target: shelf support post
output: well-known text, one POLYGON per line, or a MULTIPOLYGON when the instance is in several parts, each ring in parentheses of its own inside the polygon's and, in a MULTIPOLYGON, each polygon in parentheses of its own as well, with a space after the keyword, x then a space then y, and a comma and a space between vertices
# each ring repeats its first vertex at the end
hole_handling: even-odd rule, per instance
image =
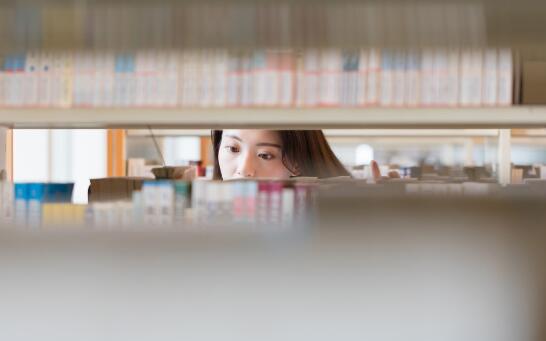
POLYGON ((498 142, 498 156, 497 175, 499 184, 504 185, 510 184, 511 180, 511 129, 499 129, 498 142))

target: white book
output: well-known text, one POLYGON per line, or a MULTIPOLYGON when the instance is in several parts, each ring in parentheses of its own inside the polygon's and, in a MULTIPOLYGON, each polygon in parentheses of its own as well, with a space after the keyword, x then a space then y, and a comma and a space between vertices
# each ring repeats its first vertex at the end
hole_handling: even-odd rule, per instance
POLYGON ((93 94, 92 107, 102 107, 104 104, 103 96, 104 82, 104 77, 102 63, 103 65, 103 53, 97 52, 94 57, 94 77, 92 85, 93 85, 93 94))
POLYGON ((91 106, 93 103, 95 94, 94 91, 95 90, 94 86, 96 82, 96 72, 95 65, 96 53, 84 53, 83 58, 82 66, 83 70, 82 81, 82 87, 81 91, 82 95, 82 105, 87 106, 91 106))
POLYGON ((303 60, 303 64, 304 72, 303 70, 304 84, 303 89, 305 92, 303 95, 303 105, 307 107, 313 107, 317 106, 319 102, 320 90, 320 81, 319 77, 321 53, 317 50, 308 50, 304 52, 303 60))
POLYGON ((62 60, 61 77, 61 94, 60 101, 59 105, 64 108, 72 107, 73 103, 73 86, 74 72, 73 67, 74 60, 73 53, 68 52, 64 52, 61 56, 62 60))
POLYGON ((461 105, 466 106, 480 106, 482 102, 482 62, 483 59, 481 51, 477 50, 465 50, 461 52, 461 87, 460 91, 461 95, 461 105))
POLYGON ((339 91, 339 106, 348 106, 350 101, 349 97, 350 87, 350 73, 352 66, 352 56, 350 51, 342 51, 342 63, 341 72, 339 78, 339 86, 337 91, 339 91))
POLYGON ((23 85, 24 91, 23 105, 33 107, 38 105, 38 76, 39 60, 39 56, 38 52, 29 52, 26 56, 23 85))
POLYGON ((226 97, 227 75, 227 52, 225 57, 223 50, 214 50, 212 54, 211 83, 211 106, 218 107, 222 108, 226 106, 226 97))
POLYGON ((278 104, 283 107, 289 107, 292 105, 294 98, 295 86, 294 82, 295 82, 294 66, 295 62, 293 54, 289 51, 284 51, 280 56, 279 85, 279 97, 278 104))
POLYGON ((72 92, 73 96, 72 100, 73 102, 73 106, 77 107, 81 107, 83 103, 83 88, 84 86, 82 80, 82 76, 84 71, 83 60, 84 52, 75 52, 73 58, 73 77, 72 88, 73 86, 72 92))
POLYGON ((498 101, 498 105, 503 106, 508 106, 513 104, 513 64, 512 51, 507 48, 499 49, 498 56, 498 96, 497 94, 498 101))
POLYGON ((153 107, 159 107, 161 103, 162 88, 161 81, 161 53, 158 51, 152 51, 148 56, 148 63, 150 71, 150 75, 148 85, 148 97, 149 105, 153 107))
POLYGON ((241 86, 241 106, 246 107, 251 106, 253 103, 254 94, 253 96, 253 76, 252 78, 253 67, 252 54, 245 53, 242 58, 241 86))
POLYGON ((154 107, 163 107, 166 105, 168 92, 167 85, 168 85, 167 78, 167 55, 166 51, 162 50, 156 52, 154 56, 155 60, 155 64, 157 81, 157 86, 156 97, 154 100, 154 107))
POLYGON ((279 91, 280 57, 280 53, 277 51, 268 51, 266 54, 266 61, 263 79, 264 83, 264 92, 265 96, 263 101, 263 105, 268 106, 279 106, 279 91))
POLYGON ((53 62, 52 65, 51 101, 51 105, 55 107, 61 106, 62 97, 63 93, 64 59, 62 53, 55 53, 52 57, 53 62))
POLYGON ((115 59, 113 82, 112 106, 116 107, 120 107, 122 104, 122 94, 123 90, 122 89, 124 80, 125 72, 126 58, 124 54, 116 54, 114 57, 115 59))
POLYGON ((404 101, 407 106, 412 107, 416 107, 421 104, 420 97, 420 92, 421 62, 421 58, 420 53, 416 50, 412 50, 407 53, 406 57, 405 70, 405 76, 404 80, 405 84, 404 91, 404 101))
POLYGON ((368 105, 376 105, 379 103, 380 87, 381 64, 380 63, 381 58, 380 53, 378 49, 370 49, 369 53, 368 64, 367 72, 366 101, 368 105))
POLYGON ((295 196, 294 189, 290 188, 283 188, 282 192, 282 196, 281 203, 282 201, 281 218, 281 225, 284 227, 292 226, 294 218, 294 214, 295 196))
POLYGON ((267 77, 268 72, 267 57, 267 52, 263 50, 258 50, 253 53, 252 62, 252 70, 253 98, 252 105, 260 107, 266 105, 266 99, 268 95, 267 90, 268 90, 267 77))
POLYGON ((477 49, 473 51, 472 56, 472 61, 471 65, 472 73, 472 80, 471 84, 473 88, 471 92, 472 97, 471 100, 471 105, 475 106, 479 106, 483 104, 483 52, 477 49))
POLYGON ((394 99, 393 95, 394 89, 394 55, 392 50, 384 49, 381 54, 380 88, 380 105, 387 107, 394 105, 394 99))
POLYGON ((146 106, 151 107, 155 107, 158 96, 158 72, 156 62, 156 51, 147 51, 145 55, 145 62, 147 73, 146 81, 145 85, 146 93, 145 100, 146 98, 146 106))
POLYGON ((190 107, 195 106, 195 98, 196 86, 192 82, 194 78, 193 74, 195 71, 193 65, 195 58, 194 54, 197 53, 191 50, 182 52, 181 61, 181 71, 180 75, 181 93, 181 100, 184 107, 190 107))
POLYGON ((200 61, 198 52, 194 51, 186 52, 183 74, 184 84, 184 98, 185 106, 190 107, 196 107, 198 103, 198 84, 195 83, 198 81, 197 68, 197 63, 200 61))
POLYGON ((394 55, 394 61, 393 70, 394 68, 393 77, 393 105, 399 107, 403 107, 405 104, 405 89, 406 81, 405 83, 406 71, 406 60, 407 56, 405 52, 401 50, 397 50, 394 55))
POLYGON ((197 88, 196 101, 196 105, 203 107, 208 107, 212 101, 210 93, 212 82, 211 57, 209 51, 201 51, 199 54, 200 59, 194 61, 193 66, 197 72, 192 75, 199 77, 195 82, 197 88))
POLYGON ((433 92, 434 96, 432 100, 433 104, 437 106, 447 106, 449 94, 450 81, 449 76, 449 62, 448 58, 449 54, 446 49, 437 49, 435 52, 434 68, 435 68, 434 90, 433 92))
POLYGON ((13 70, 13 57, 10 55, 5 55, 3 60, 2 71, 0 75, 1 86, 2 90, 2 97, 1 101, 4 106, 11 106, 11 99, 12 87, 11 85, 13 77, 12 78, 13 70))
POLYGON ((165 105, 169 107, 176 107, 178 99, 179 77, 179 61, 178 54, 173 51, 169 51, 167 55, 166 76, 166 90, 167 92, 166 97, 166 101, 165 105))
POLYGON ((447 59, 447 80, 445 84, 446 88, 446 96, 447 94, 446 102, 447 106, 457 106, 459 103, 460 76, 460 57, 458 49, 452 49, 448 51, 447 59))
POLYGON ((342 68, 343 66, 341 52, 335 49, 328 49, 321 52, 320 63, 320 99, 319 104, 322 106, 338 106, 340 103, 340 80, 343 69, 342 68))
POLYGON ((484 58, 483 67, 483 104, 487 106, 493 106, 497 105, 498 99, 497 97, 499 92, 498 85, 498 55, 496 49, 487 49, 483 54, 484 58))
POLYGON ((103 84, 102 93, 102 106, 109 107, 113 107, 114 103, 114 97, 113 99, 114 89, 114 80, 115 60, 115 56, 113 52, 108 52, 101 55, 102 61, 101 66, 102 80, 103 84))
POLYGON ((145 99, 147 77, 146 62, 146 58, 143 52, 140 51, 135 54, 135 90, 134 105, 137 107, 142 107, 146 106, 146 97, 145 99))
POLYGON ((178 53, 177 54, 177 60, 178 68, 177 81, 178 85, 177 94, 177 106, 180 107, 184 107, 184 61, 185 55, 183 51, 182 51, 178 53))
POLYGON ((357 86, 359 75, 359 71, 360 53, 352 51, 346 51, 342 53, 342 72, 339 81, 339 104, 343 106, 355 106, 357 103, 357 86))
POLYGON ((134 52, 131 56, 126 82, 127 82, 127 99, 124 105, 134 107, 136 104, 137 82, 137 56, 134 52))
POLYGON ((227 106, 232 107, 236 107, 240 105, 241 83, 241 59, 239 54, 233 52, 229 52, 227 59, 228 66, 227 75, 227 106))
POLYGON ((120 93, 119 92, 120 97, 118 102, 121 107, 125 107, 129 106, 130 102, 129 93, 129 86, 130 76, 134 71, 134 56, 131 54, 126 54, 124 57, 124 63, 123 72, 121 72, 121 76, 120 93))
POLYGON ((421 52, 421 77, 420 93, 421 97, 420 99, 421 105, 426 106, 432 106, 434 102, 433 103, 434 93, 434 81, 435 77, 434 72, 434 54, 433 50, 426 49, 421 52))
POLYGON ((171 183, 161 183, 157 188, 158 192, 159 207, 160 225, 166 226, 164 225, 171 226, 174 219, 174 202, 175 198, 174 187, 171 183))
POLYGON ((54 78, 53 73, 53 54, 46 52, 42 52, 39 58, 39 73, 38 96, 38 101, 40 106, 47 107, 51 106, 52 102, 52 91, 54 78))
POLYGON ((367 101, 367 86, 368 66, 368 62, 369 54, 368 50, 361 50, 360 52, 356 85, 356 101, 358 106, 366 106, 368 102, 367 101))
POLYGON ((12 55, 6 56, 5 67, 4 82, 5 86, 4 91, 4 101, 6 105, 11 107, 15 105, 15 91, 14 87, 15 81, 15 75, 16 57, 12 55))

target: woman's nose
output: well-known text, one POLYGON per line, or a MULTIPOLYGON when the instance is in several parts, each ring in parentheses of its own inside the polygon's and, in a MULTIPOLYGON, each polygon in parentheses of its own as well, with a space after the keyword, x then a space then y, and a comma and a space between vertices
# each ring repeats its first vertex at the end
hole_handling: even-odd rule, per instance
POLYGON ((241 158, 237 173, 238 176, 243 177, 255 177, 256 172, 254 163, 250 154, 246 154, 241 158))

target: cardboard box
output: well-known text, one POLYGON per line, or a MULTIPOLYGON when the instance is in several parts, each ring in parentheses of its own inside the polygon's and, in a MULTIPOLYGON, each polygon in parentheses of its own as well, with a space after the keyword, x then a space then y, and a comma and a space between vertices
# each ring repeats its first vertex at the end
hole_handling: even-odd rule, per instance
POLYGON ((89 202, 105 202, 112 201, 131 200, 132 198, 133 191, 140 191, 142 187, 143 182, 153 180, 153 179, 141 177, 113 177, 111 178, 107 178, 91 179, 91 184, 88 193, 89 202))

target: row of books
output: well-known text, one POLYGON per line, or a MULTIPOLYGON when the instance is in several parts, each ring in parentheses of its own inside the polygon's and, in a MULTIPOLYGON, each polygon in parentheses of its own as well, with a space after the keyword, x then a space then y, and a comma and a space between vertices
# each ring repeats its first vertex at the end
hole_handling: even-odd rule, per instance
POLYGON ((372 184, 358 179, 337 179, 289 181, 255 180, 243 181, 219 181, 197 180, 192 183, 180 181, 146 181, 140 191, 133 192, 132 200, 104 202, 94 202, 87 205, 75 205, 70 203, 68 192, 70 184, 19 184, 2 183, 2 225, 35 228, 75 227, 101 230, 155 228, 177 228, 188 229, 204 227, 229 226, 254 229, 262 226, 268 231, 292 230, 311 225, 320 213, 317 208, 321 200, 338 196, 386 199, 399 197, 490 198, 546 197, 546 179, 528 178, 521 184, 504 186, 486 182, 418 181, 411 179, 400 179, 372 184))
POLYGON ((506 106, 511 105, 513 100, 514 66, 511 49, 435 49, 413 50, 373 49, 349 50, 328 49, 320 50, 257 50, 249 52, 217 50, 145 51, 133 53, 96 52, 88 53, 59 53, 35 52, 4 56, 0 64, 0 107, 153 107, 219 108, 230 107, 365 107, 369 106, 396 107, 506 106))
POLYGON ((483 7, 478 3, 424 3, 420 2, 398 3, 365 2, 337 3, 275 2, 175 2, 167 0, 156 2, 117 1, 113 3, 91 1, 84 4, 77 2, 62 3, 50 2, 13 2, 14 6, 6 4, 0 7, 0 45, 11 47, 57 48, 70 46, 92 48, 116 48, 210 46, 322 46, 329 44, 339 46, 368 46, 382 42, 393 44, 398 42, 407 43, 411 46, 432 46, 448 42, 452 44, 478 45, 484 42, 485 28, 483 7))
POLYGON ((125 226, 144 227, 180 227, 226 225, 247 226, 272 226, 286 228, 306 223, 310 209, 314 186, 307 183, 272 181, 230 181, 226 182, 198 180, 192 182, 159 180, 161 181, 147 181, 143 184, 142 191, 133 192, 132 202, 97 202, 89 205, 88 224, 101 228, 125 226))
POLYGON ((93 202, 88 205, 71 205, 73 184, 31 183, 2 183, 2 222, 33 228, 60 225, 80 225, 99 229, 113 227, 186 227, 194 225, 207 225, 270 226, 290 227, 296 223, 303 224, 308 216, 315 186, 307 182, 285 181, 231 181, 227 182, 199 180, 193 182, 161 180, 149 180, 143 182, 141 190, 133 191, 131 200, 118 200, 107 202, 93 202))
MULTIPOLYGON (((13 202, 14 211, 13 218, 15 223, 19 225, 25 225, 31 227, 37 227, 42 224, 43 212, 43 204, 49 204, 70 203, 72 199, 72 195, 74 183, 17 183, 13 185, 13 202)), ((3 183, 2 186, 10 187, 10 183, 3 183)), ((10 198, 2 198, 8 202, 10 198)), ((9 216, 3 218, 9 219, 9 216)))

